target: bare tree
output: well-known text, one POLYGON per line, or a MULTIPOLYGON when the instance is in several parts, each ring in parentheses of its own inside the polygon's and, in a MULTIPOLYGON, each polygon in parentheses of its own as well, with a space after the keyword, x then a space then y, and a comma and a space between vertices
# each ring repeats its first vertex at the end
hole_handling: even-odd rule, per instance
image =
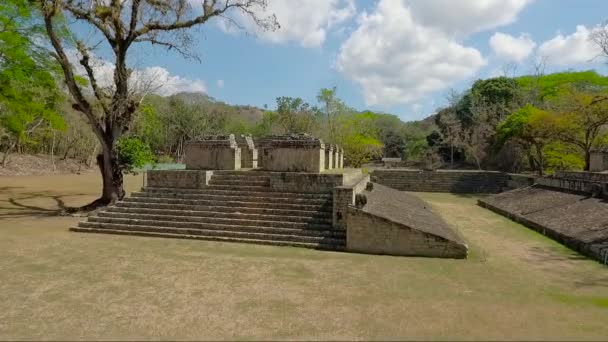
POLYGON ((191 8, 189 0, 37 0, 43 15, 45 27, 54 51, 54 56, 61 66, 74 108, 85 116, 100 144, 101 152, 96 158, 103 178, 103 188, 101 197, 92 203, 79 209, 88 210, 111 203, 124 197, 123 176, 118 161, 116 142, 128 129, 141 99, 134 96, 129 79, 133 72, 127 65, 128 57, 134 46, 141 44, 151 44, 175 51, 186 57, 197 57, 190 51, 193 41, 191 33, 193 27, 204 25, 214 18, 223 18, 234 22, 229 15, 233 12, 240 13, 254 21, 256 25, 265 30, 273 30, 279 27, 274 15, 264 17, 258 14, 266 10, 266 0, 202 0, 202 8, 191 8), (77 37, 77 31, 66 24, 70 22, 91 27, 95 33, 92 37, 99 38, 109 46, 114 55, 112 87, 102 87, 96 77, 92 63, 94 49, 100 42, 90 43, 77 37), (83 68, 89 83, 87 89, 78 81, 77 68, 83 68), (79 55, 78 65, 70 58, 70 39, 79 55))
POLYGON ((439 121, 441 140, 446 144, 447 144, 450 150, 450 168, 454 169, 454 156, 456 149, 460 147, 461 143, 462 135, 462 127, 461 123, 458 119, 453 111, 449 110, 440 114, 439 121))

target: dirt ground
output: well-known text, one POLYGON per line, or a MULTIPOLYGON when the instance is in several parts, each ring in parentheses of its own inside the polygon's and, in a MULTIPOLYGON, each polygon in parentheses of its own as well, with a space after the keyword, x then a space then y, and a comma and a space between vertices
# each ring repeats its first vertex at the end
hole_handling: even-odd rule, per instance
MULTIPOLYGON (((85 173, 99 170, 96 166, 90 167, 73 159, 62 160, 62 158, 56 156, 53 161, 49 155, 41 155, 20 154, 14 153, 9 155, 6 167, 0 166, 0 176, 15 176, 38 175, 69 174, 85 173)), ((4 154, 0 152, 0 162, 3 158, 4 154)))
MULTIPOLYGON (((106 340, 143 339, 167 340, 184 339, 330 339, 334 340, 389 339, 517 339, 608 340, 608 268, 578 255, 538 234, 475 205, 475 197, 440 194, 419 194, 465 237, 471 249, 469 260, 425 259, 324 252, 303 249, 180 240, 73 233, 67 230, 78 218, 54 216, 60 206, 82 204, 95 198, 101 182, 95 173, 82 175, 0 177, 0 339, 106 340)), ((128 189, 138 189, 142 175, 127 177, 128 189)))

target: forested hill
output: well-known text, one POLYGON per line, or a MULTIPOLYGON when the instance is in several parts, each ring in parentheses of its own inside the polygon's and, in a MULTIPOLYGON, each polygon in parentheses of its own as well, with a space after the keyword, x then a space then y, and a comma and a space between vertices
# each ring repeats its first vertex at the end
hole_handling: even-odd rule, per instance
POLYGON ((254 124, 261 120, 265 111, 254 106, 244 105, 231 105, 216 99, 202 92, 181 92, 168 96, 164 97, 156 95, 152 95, 153 99, 149 99, 149 101, 158 104, 164 102, 168 103, 172 101, 177 102, 182 102, 187 105, 195 106, 206 112, 212 112, 224 114, 229 116, 236 121, 241 121, 248 124, 254 124))

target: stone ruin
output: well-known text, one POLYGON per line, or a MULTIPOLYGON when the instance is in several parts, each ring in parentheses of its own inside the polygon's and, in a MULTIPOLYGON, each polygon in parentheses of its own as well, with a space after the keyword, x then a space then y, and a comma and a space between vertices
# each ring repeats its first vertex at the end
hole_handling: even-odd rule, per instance
POLYGON ((238 147, 234 134, 226 135, 205 136, 198 140, 187 143, 185 147, 185 159, 186 169, 193 170, 237 170, 241 169, 241 148, 238 147))
POLYGON ((238 145, 241 150, 241 168, 254 169, 258 168, 258 151, 251 136, 239 135, 236 140, 238 145))
POLYGON ((591 152, 590 159, 590 172, 601 172, 608 171, 608 149, 596 149, 591 152))
POLYGON ((307 172, 318 173, 325 170, 326 145, 319 139, 306 134, 293 134, 289 135, 281 135, 266 137, 259 140, 258 144, 260 148, 263 162, 261 168, 268 171, 299 172, 307 172))
POLYGON ((426 206, 406 193, 380 186, 368 186, 370 175, 354 169, 337 172, 322 172, 343 167, 343 149, 308 135, 283 135, 266 137, 255 141, 249 136, 236 136, 230 135, 206 137, 186 144, 186 170, 152 170, 147 172, 144 188, 87 220, 70 229, 81 232, 180 238, 231 242, 254 243, 379 254, 466 258, 467 247, 433 211, 419 209, 426 206))

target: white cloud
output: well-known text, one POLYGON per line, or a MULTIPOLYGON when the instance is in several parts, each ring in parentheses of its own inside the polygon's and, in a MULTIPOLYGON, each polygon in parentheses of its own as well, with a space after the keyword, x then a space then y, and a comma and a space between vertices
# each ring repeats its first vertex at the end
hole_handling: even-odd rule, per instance
MULTIPOLYGON (((253 21, 241 12, 237 12, 234 20, 250 32, 255 32, 261 39, 275 43, 296 42, 305 47, 319 47, 325 42, 327 35, 330 30, 343 23, 354 16, 356 12, 354 0, 314 0, 298 1, 297 6, 293 0, 268 0, 267 10, 263 12, 257 11, 258 15, 264 17, 272 14, 276 15, 281 28, 273 32, 259 30, 253 21)), ((227 20, 220 21, 220 26, 225 32, 238 32, 227 20)))
POLYGON ((158 66, 147 67, 133 73, 129 81, 135 87, 143 82, 149 82, 148 86, 155 93, 166 96, 182 92, 200 92, 205 93, 207 92, 207 88, 204 82, 198 79, 189 79, 176 75, 172 75, 166 68, 158 66))
POLYGON ((463 35, 486 30, 509 24, 515 21, 519 12, 534 0, 409 0, 407 3, 411 10, 413 16, 420 25, 435 27, 445 32, 451 34, 463 35))
POLYGON ((496 32, 490 39, 489 43, 494 52, 498 57, 515 62, 521 62, 527 58, 532 52, 536 46, 536 43, 526 34, 521 34, 518 38, 504 33, 496 32))
MULTIPOLYGON (((129 84, 131 92, 150 92, 165 96, 181 92, 207 92, 207 88, 204 82, 199 79, 189 79, 177 75, 173 75, 166 68, 159 66, 153 66, 138 69, 134 69, 129 79, 129 84)), ((97 56, 91 55, 90 64, 98 84, 100 88, 113 88, 114 84, 113 82, 114 64, 97 56)), ((79 53, 74 50, 69 50, 68 55, 75 68, 76 73, 88 80, 85 69, 79 64, 80 57, 79 53)))
POLYGON ((225 84, 224 80, 220 79, 216 82, 217 87, 221 89, 224 88, 225 84))
POLYGON ((543 43, 539 48, 538 54, 542 57, 546 57, 548 64, 565 66, 580 63, 588 63, 601 54, 601 50, 591 39, 591 34, 600 28, 589 29, 582 25, 578 25, 574 33, 570 35, 566 36, 559 34, 553 38, 543 43))
POLYGON ((416 22, 410 10, 402 0, 380 0, 372 14, 363 13, 359 19, 359 26, 341 46, 336 63, 337 69, 362 87, 365 101, 368 105, 383 104, 413 103, 422 97, 436 91, 444 89, 454 83, 474 75, 486 62, 478 50, 462 45, 437 28, 422 26, 416 22))

